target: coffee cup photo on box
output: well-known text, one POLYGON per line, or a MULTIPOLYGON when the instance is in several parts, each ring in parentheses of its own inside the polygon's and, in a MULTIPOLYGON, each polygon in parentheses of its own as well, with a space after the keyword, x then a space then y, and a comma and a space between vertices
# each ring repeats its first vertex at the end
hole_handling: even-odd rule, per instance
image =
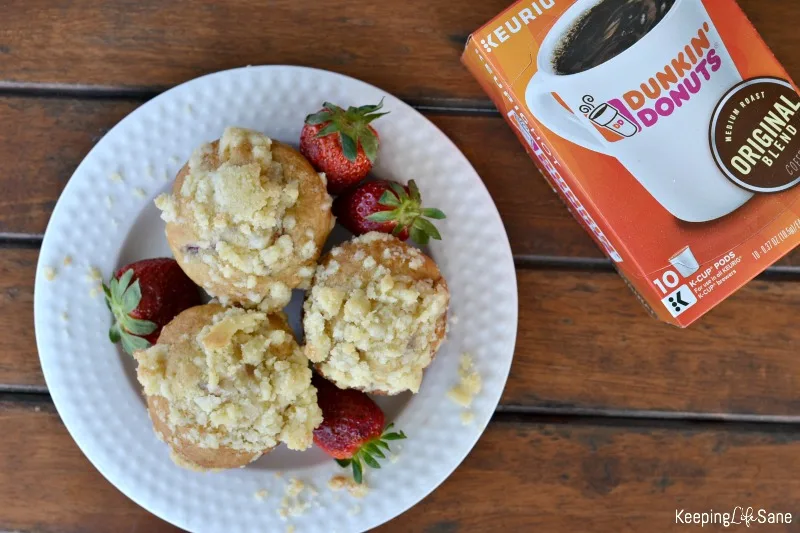
POLYGON ((718 219, 738 209, 753 197, 753 193, 734 184, 717 167, 708 146, 708 123, 698 117, 711 117, 717 104, 729 89, 743 80, 701 0, 584 0, 577 0, 555 23, 545 36, 537 56, 538 71, 528 85, 524 99, 533 116, 554 133, 585 148, 616 158, 653 197, 676 218, 688 222, 705 222, 718 219), (553 96, 553 92, 576 113, 570 113, 553 96))

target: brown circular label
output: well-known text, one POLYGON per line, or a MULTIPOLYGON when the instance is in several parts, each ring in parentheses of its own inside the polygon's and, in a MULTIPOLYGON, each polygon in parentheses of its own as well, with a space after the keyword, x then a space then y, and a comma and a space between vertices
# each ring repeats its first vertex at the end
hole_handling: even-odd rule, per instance
POLYGON ((745 81, 731 89, 722 99, 715 109, 710 127, 710 140, 712 153, 719 168, 735 184, 750 191, 764 193, 784 191, 800 182, 800 97, 789 82, 778 78, 762 77, 745 81))

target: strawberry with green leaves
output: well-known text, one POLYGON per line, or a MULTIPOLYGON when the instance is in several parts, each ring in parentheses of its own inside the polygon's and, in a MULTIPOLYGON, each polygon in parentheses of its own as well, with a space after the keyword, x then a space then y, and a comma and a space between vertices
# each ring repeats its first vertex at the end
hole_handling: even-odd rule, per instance
POLYGON ((112 277, 108 286, 103 285, 106 303, 113 315, 113 323, 109 331, 109 337, 112 343, 122 343, 123 349, 129 354, 148 348, 157 341, 163 327, 184 310, 202 303, 200 290, 182 270, 174 259, 166 258, 157 258, 139 261, 123 267, 112 277))
POLYGON ((360 235, 373 231, 390 233, 404 241, 410 237, 420 245, 425 246, 431 238, 441 240, 441 235, 430 219, 438 220, 446 218, 440 209, 423 207, 420 192, 414 180, 410 180, 407 187, 387 180, 373 180, 365 183, 348 191, 335 199, 333 206, 333 212, 339 223, 356 235, 360 235))
POLYGON ((370 124, 379 117, 388 114, 379 112, 384 104, 382 99, 379 104, 350 107, 346 110, 332 103, 325 102, 321 110, 307 117, 300 137, 300 151, 309 161, 316 170, 326 174, 328 192, 335 195, 363 180, 371 170, 377 157, 379 146, 379 137, 377 132, 370 124))
POLYGON ((313 436, 315 444, 332 457, 344 468, 351 467, 354 479, 358 483, 362 482, 364 465, 377 469, 381 468, 379 459, 386 459, 386 452, 390 452, 389 442, 407 438, 402 431, 392 432, 393 423, 385 426, 385 415, 370 397, 361 391, 340 389, 330 382, 315 374, 311 383, 316 387, 318 404, 323 414, 323 423, 314 430, 313 436))

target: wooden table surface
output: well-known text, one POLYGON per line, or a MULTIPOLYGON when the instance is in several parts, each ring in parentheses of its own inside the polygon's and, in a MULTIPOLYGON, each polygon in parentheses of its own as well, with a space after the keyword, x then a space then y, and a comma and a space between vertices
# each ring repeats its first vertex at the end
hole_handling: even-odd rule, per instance
MULTIPOLYGON (((297 1, 215 0, 0 0, 0 331, 0 494, 0 531, 71 533, 166 532, 177 530, 139 508, 103 479, 73 443, 52 405, 40 370, 34 339, 32 308, 35 263, 48 218, 71 173, 95 142, 120 119, 148 99, 174 85, 209 72, 251 64, 298 64, 341 72, 379 86, 413 104, 452 138, 480 173, 503 217, 516 259, 520 306, 518 346, 507 389, 487 432, 461 467, 425 501, 379 529, 386 532, 663 532, 700 526, 675 525, 675 511, 732 510, 736 505, 795 513, 793 524, 766 526, 755 531, 800 531, 800 425, 800 330, 794 331, 794 311, 800 304, 800 250, 725 302, 689 330, 682 331, 652 320, 542 179, 482 91, 458 61, 467 35, 507 6, 508 0, 297 1)), ((800 4, 794 0, 741 0, 742 6, 794 79, 800 79, 800 4)))

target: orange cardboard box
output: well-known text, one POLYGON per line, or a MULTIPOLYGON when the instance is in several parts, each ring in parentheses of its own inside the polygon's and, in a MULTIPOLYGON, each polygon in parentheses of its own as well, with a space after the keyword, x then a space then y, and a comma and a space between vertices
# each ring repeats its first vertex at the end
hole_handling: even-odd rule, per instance
POLYGON ((514 4, 471 36, 461 59, 485 89, 551 185, 653 313, 665 321, 685 328, 800 243, 800 99, 795 86, 734 0, 523 0, 514 4))

